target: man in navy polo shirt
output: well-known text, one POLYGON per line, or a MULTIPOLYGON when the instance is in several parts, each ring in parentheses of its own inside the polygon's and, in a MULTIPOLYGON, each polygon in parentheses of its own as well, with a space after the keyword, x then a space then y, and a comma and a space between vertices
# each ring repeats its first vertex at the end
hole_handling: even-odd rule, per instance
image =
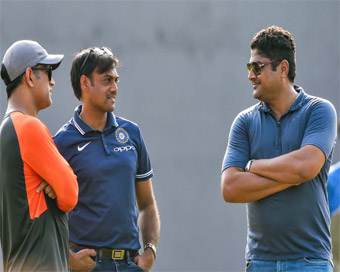
POLYGON ((221 188, 223 197, 226 202, 239 203, 247 203, 248 229, 247 245, 246 249, 247 271, 333 271, 330 232, 330 217, 327 199, 327 174, 330 166, 336 135, 336 115, 334 107, 329 101, 309 95, 300 87, 294 84, 295 74, 295 42, 290 33, 277 26, 272 26, 257 33, 251 43, 251 55, 248 65, 248 78, 253 86, 253 96, 261 102, 241 112, 236 118, 232 126, 222 168, 221 188))
POLYGON ((138 125, 113 114, 117 92, 117 85, 119 77, 116 69, 120 61, 114 56, 109 48, 92 47, 80 52, 75 56, 71 68, 71 80, 75 96, 83 103, 76 108, 73 118, 61 128, 55 136, 54 140, 60 152, 70 164, 78 178, 79 188, 79 198, 78 203, 73 211, 69 213, 70 245, 70 268, 76 271, 93 269, 93 271, 141 271, 150 270, 156 257, 156 247, 159 239, 160 225, 158 210, 153 192, 152 181, 153 172, 144 140, 138 125), (139 227, 140 225, 144 247, 144 251, 140 256, 139 227), (139 226, 137 222, 139 217, 139 226))

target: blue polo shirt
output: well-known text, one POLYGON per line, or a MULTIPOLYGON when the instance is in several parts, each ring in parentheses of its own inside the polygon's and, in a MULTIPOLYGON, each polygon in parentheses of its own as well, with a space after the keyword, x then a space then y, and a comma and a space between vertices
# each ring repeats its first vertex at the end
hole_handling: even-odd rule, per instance
POLYGON ((234 121, 230 133, 227 148, 222 167, 222 171, 229 167, 239 167, 244 168, 249 159, 260 159, 273 158, 299 149, 306 145, 315 145, 323 151, 327 159, 317 176, 309 181, 253 202, 247 203, 248 231, 246 254, 246 259, 269 260, 291 260, 305 257, 332 260, 330 232, 330 216, 327 197, 326 183, 336 137, 336 113, 333 105, 326 100, 306 94, 300 86, 294 86, 299 95, 289 110, 277 121, 266 103, 261 102, 240 113, 234 121))
POLYGON ((138 215, 138 210, 136 202, 135 183, 151 178, 153 174, 146 146, 138 125, 130 121, 116 116, 112 113, 108 113, 107 123, 103 132, 91 129, 80 117, 81 106, 77 106, 73 118, 61 128, 53 138, 57 148, 69 163, 77 177, 79 188, 78 202, 75 208, 68 214, 70 241, 77 244, 94 247, 102 247, 116 249, 127 249, 136 250, 140 248, 139 237, 139 228, 137 223, 138 215))
POLYGON ((332 217, 339 212, 340 212, 340 160, 339 162, 331 166, 330 170, 329 171, 327 187, 329 203, 330 213, 331 217, 332 217))

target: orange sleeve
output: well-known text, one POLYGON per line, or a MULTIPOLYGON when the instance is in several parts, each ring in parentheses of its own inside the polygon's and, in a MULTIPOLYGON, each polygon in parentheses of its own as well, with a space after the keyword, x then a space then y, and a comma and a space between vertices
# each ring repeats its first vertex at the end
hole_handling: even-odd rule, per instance
POLYGON ((19 142, 20 150, 23 161, 29 165, 40 177, 51 185, 56 194, 56 202, 59 209, 65 212, 72 210, 77 203, 78 199, 78 183, 72 169, 67 162, 58 151, 54 143, 50 133, 45 125, 37 118, 25 115, 20 115, 12 119, 16 129, 19 142))

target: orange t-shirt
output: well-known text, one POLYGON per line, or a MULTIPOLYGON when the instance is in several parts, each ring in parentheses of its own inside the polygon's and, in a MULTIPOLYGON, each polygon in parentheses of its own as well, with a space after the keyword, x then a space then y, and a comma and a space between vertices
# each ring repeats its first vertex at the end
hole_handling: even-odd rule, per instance
POLYGON ((3 255, 4 271, 23 271, 68 271, 68 240, 69 236, 67 220, 65 212, 69 212, 76 205, 78 198, 78 186, 76 177, 66 160, 60 155, 46 126, 37 118, 18 112, 14 112, 6 116, 1 124, 0 131, 0 233, 3 255), (43 180, 50 184, 57 196, 55 200, 51 199, 42 192, 36 193, 37 188, 43 180))

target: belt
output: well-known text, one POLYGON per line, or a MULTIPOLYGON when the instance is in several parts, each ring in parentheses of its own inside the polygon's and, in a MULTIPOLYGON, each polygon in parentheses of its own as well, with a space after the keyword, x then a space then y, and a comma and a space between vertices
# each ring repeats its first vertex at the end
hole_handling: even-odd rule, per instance
POLYGON ((139 255, 139 251, 137 250, 117 249, 99 248, 88 246, 83 246, 72 243, 70 243, 70 247, 79 248, 88 248, 96 250, 97 254, 101 255, 101 257, 102 257, 114 260, 121 260, 133 258, 138 255, 139 255))

